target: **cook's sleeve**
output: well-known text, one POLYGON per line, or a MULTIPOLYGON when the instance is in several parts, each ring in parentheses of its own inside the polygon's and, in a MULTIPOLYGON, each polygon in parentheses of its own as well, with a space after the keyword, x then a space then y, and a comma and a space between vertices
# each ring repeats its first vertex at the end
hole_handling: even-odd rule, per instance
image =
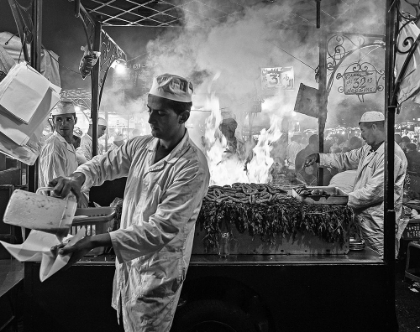
POLYGON ((68 176, 67 161, 67 156, 65 151, 60 143, 54 142, 56 143, 46 145, 42 151, 40 161, 40 177, 42 177, 44 185, 46 185, 52 180, 60 176, 68 176))
POLYGON ((349 194, 348 206, 352 208, 358 209, 365 208, 376 205, 383 202, 384 196, 384 159, 380 158, 376 164, 372 173, 367 182, 365 186, 350 193, 349 194))
POLYGON ((95 157, 78 167, 75 172, 80 172, 84 174, 86 178, 82 190, 87 190, 93 186, 99 186, 108 180, 110 181, 119 178, 127 176, 132 162, 132 157, 134 154, 136 148, 138 148, 138 141, 129 141, 119 149, 110 151, 102 155, 95 156, 95 157))
POLYGON ((134 259, 138 257, 159 251, 181 232, 196 211, 200 209, 202 201, 207 191, 209 180, 208 168, 195 161, 190 161, 190 165, 181 169, 177 175, 172 184, 169 185, 162 197, 161 203, 157 207, 156 212, 150 216, 148 222, 135 222, 126 229, 120 229, 110 233, 114 251, 120 263, 134 259))
POLYGON ((84 137, 83 136, 80 147, 76 150, 80 152, 79 153, 83 154, 83 155, 87 161, 91 160, 92 158, 92 146, 91 141, 87 139, 84 137))
POLYGON ((328 154, 320 153, 320 166, 334 168, 341 170, 348 170, 357 169, 359 161, 363 154, 363 147, 361 148, 352 150, 346 153, 330 153, 328 154))

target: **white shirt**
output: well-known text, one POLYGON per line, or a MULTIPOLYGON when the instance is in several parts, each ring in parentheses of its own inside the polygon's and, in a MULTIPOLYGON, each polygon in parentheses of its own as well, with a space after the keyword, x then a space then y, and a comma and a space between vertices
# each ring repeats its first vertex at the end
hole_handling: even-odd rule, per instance
POLYGON ((196 220, 209 184, 209 172, 205 156, 189 138, 188 131, 184 137, 168 156, 153 165, 158 139, 148 136, 133 137, 120 148, 95 157, 90 161, 80 166, 77 171, 85 174, 86 178, 84 186, 100 185, 105 181, 127 176, 120 229, 110 233, 113 247, 117 258, 113 289, 112 305, 119 313, 120 297, 122 301, 124 328, 127 332, 169 331, 190 260, 196 220))
MULTIPOLYGON (((84 156, 87 162, 88 161, 92 159, 92 146, 93 144, 92 139, 90 135, 86 133, 86 134, 81 137, 81 141, 80 146, 77 150, 78 152, 80 151, 84 156)), ((104 151, 102 144, 98 144, 98 155, 102 155, 104 151)))
POLYGON ((78 166, 76 155, 76 152, 73 145, 68 143, 61 135, 56 132, 45 141, 45 144, 42 149, 39 158, 39 187, 47 187, 49 182, 55 178, 61 176, 68 176, 76 170, 78 166))
MULTIPOLYGON (((383 256, 384 224, 384 143, 376 151, 372 152, 370 145, 365 145, 358 149, 352 150, 346 153, 326 154, 320 154, 320 166, 336 167, 341 170, 352 169, 356 169, 356 176, 353 191, 349 193, 349 198, 348 205, 354 209, 356 216, 360 219, 363 236, 368 245, 383 256)), ((396 218, 398 224, 402 211, 403 186, 407 168, 407 160, 404 153, 400 147, 395 142, 394 177, 394 195, 396 218)), ((397 242, 400 236, 398 231, 396 238, 397 242)))

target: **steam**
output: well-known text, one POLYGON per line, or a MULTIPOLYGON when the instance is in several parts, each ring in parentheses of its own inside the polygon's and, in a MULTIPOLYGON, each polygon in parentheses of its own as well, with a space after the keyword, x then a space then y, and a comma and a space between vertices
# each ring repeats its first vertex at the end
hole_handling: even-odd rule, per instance
MULTIPOLYGON (((272 144, 281 137, 279 122, 286 117, 292 120, 291 127, 299 122, 302 129, 317 127, 317 120, 304 115, 293 112, 300 83, 317 88, 315 69, 318 65, 318 43, 321 31, 312 26, 304 26, 306 18, 298 13, 296 1, 226 0, 216 0, 211 2, 197 1, 189 2, 182 6, 185 25, 181 27, 170 29, 147 44, 147 59, 145 64, 148 70, 142 78, 149 86, 153 76, 165 73, 171 73, 190 78, 194 83, 194 108, 207 113, 208 117, 191 116, 189 127, 190 135, 198 146, 207 152, 214 182, 221 184, 236 182, 266 182, 272 161, 272 144), (224 151, 226 143, 218 130, 221 119, 220 109, 228 110, 235 114, 238 125, 236 132, 238 139, 248 126, 247 116, 261 100, 261 113, 256 115, 256 119, 267 117, 271 119, 270 126, 260 133, 258 142, 253 151, 253 158, 247 166, 248 172, 244 171, 244 162, 237 157, 225 158, 224 151), (293 67, 295 76, 294 90, 260 90, 260 70, 265 67, 293 67)), ((333 31, 366 32, 384 34, 383 27, 378 24, 385 17, 384 4, 379 0, 368 1, 354 0, 337 5, 336 21, 327 28, 333 31)), ((337 91, 340 82, 334 82, 329 98, 327 126, 335 126, 342 119, 341 114, 348 114, 352 106, 360 103, 356 96, 345 96, 337 91), (348 100, 349 107, 344 107, 344 100, 348 100)), ((369 100, 369 107, 379 107, 384 99, 383 92, 365 97, 369 100)), ((129 105, 124 105, 124 111, 140 112, 138 100, 129 105)), ((354 55, 376 60, 378 55, 364 51, 354 55)), ((116 98, 109 98, 115 110, 122 109, 121 105, 116 105, 116 98)), ((323 12, 323 25, 330 18, 323 12)), ((306 11, 305 15, 316 15, 314 6, 313 14, 306 11)), ((250 142, 241 142, 249 149, 250 142)), ((145 109, 145 99, 140 101, 145 109)), ((384 52, 380 53, 379 57, 384 57, 384 52)))

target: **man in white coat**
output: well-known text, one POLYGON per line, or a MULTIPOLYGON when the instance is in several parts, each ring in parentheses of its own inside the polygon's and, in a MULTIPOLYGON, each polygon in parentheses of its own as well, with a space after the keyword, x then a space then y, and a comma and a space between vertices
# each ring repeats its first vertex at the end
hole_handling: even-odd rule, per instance
MULTIPOLYGON (((38 187, 47 187, 50 181, 61 176, 68 176, 74 172, 78 166, 77 155, 73 143, 73 132, 74 126, 77 122, 76 112, 72 102, 64 101, 60 101, 53 109, 51 113, 54 129, 54 133, 46 140, 39 157, 39 180, 38 187)), ((79 207, 88 207, 88 202, 87 198, 85 194, 82 194, 78 204, 79 207)))
POLYGON ((74 172, 78 166, 75 149, 73 145, 73 129, 77 121, 76 113, 73 103, 69 102, 59 102, 54 108, 51 113, 54 127, 54 133, 46 140, 41 152, 39 159, 39 187, 47 187, 49 182, 53 179, 60 176, 68 176, 74 172))
MULTIPOLYGON (((86 160, 91 160, 93 156, 92 157, 93 144, 92 137, 93 127, 91 119, 90 121, 88 130, 85 135, 82 136, 81 141, 80 148, 79 146, 78 152, 82 153, 86 160)), ((97 137, 98 139, 104 135, 106 131, 107 125, 107 123, 105 119, 101 117, 98 117, 98 124, 97 137)), ((103 146, 102 145, 98 143, 98 155, 99 155, 103 154, 104 150, 103 146)))
POLYGON ((181 77, 169 74, 165 74, 154 78, 148 98, 149 119, 152 135, 135 137, 127 141, 124 145, 101 156, 97 156, 81 166, 68 178, 58 178, 51 182, 56 194, 65 198, 71 189, 76 195, 80 195, 80 188, 100 185, 106 180, 127 177, 120 229, 112 232, 86 237, 72 246, 59 249, 59 254, 72 254, 69 265, 74 263, 92 249, 99 246, 112 246, 116 255, 116 271, 114 279, 112 305, 117 311, 118 317, 122 313, 124 329, 128 332, 169 332, 175 312, 191 256, 195 225, 203 199, 206 194, 210 176, 205 156, 189 137, 185 124, 189 117, 192 104, 191 99, 193 88, 192 83, 181 77))
MULTIPOLYGON (((317 161, 322 167, 334 167, 342 171, 344 170, 357 169, 353 191, 349 193, 348 207, 352 207, 360 223, 363 237, 369 247, 376 251, 383 257, 384 251, 384 177, 385 167, 384 162, 385 118, 381 112, 371 111, 363 114, 359 123, 362 137, 365 141, 366 145, 346 153, 328 154, 313 154, 307 157, 305 164, 310 165, 317 161)), ((396 234, 396 255, 398 254, 399 244, 404 225, 399 222, 402 211, 403 185, 407 168, 407 160, 401 148, 395 142, 394 181, 394 191, 396 220, 398 227, 396 234)))

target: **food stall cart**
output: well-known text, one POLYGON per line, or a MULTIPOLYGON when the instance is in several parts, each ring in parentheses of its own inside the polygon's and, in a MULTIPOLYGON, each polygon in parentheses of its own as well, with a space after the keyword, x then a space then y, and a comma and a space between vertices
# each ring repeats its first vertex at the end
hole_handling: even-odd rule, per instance
MULTIPOLYGON (((394 330, 396 324, 394 286, 394 229, 393 190, 386 190, 385 257, 384 261, 371 250, 351 252, 344 249, 346 240, 338 238, 337 250, 344 250, 336 255, 287 255, 287 248, 278 248, 280 253, 272 250, 275 243, 268 245, 270 252, 264 252, 264 241, 243 253, 234 251, 230 254, 220 255, 211 251, 220 249, 218 232, 212 234, 216 224, 210 222, 209 217, 203 217, 197 225, 196 250, 193 254, 174 325, 174 331, 188 331, 191 326, 195 331, 214 330, 224 328, 236 331, 279 331, 330 330, 351 331, 355 329, 370 331, 394 330), (209 236, 207 242, 199 241, 201 236, 209 236), (363 326, 353 324, 361 321, 363 326)), ((112 279, 114 272, 115 256, 104 255, 93 258, 86 258, 67 271, 62 271, 42 284, 38 278, 39 264, 25 264, 25 290, 27 298, 25 313, 25 331, 113 331, 117 330, 115 314, 110 305, 112 279)), ((396 12, 395 1, 387 1, 386 64, 386 105, 388 124, 388 141, 393 143, 393 127, 396 108, 395 100, 398 82, 395 86, 392 79, 396 12)), ((274 189, 270 188, 251 201, 235 203, 253 207, 260 206, 266 212, 274 210, 265 200, 271 200, 275 206, 284 206, 287 199, 291 206, 307 206, 293 198, 279 197, 273 201, 274 189)), ((100 23, 121 24, 120 17, 129 12, 125 7, 117 8, 118 1, 112 7, 120 12, 95 21, 96 30, 94 45, 99 47, 100 23)), ((320 55, 320 105, 326 106, 326 56, 320 55)), ((212 202, 211 195, 203 205, 202 214, 212 203, 227 209, 234 203, 234 199, 225 199, 214 189, 216 202, 212 202)), ((94 1, 89 2, 90 8, 85 11, 79 0, 75 5, 85 15, 96 13, 101 15, 100 6, 93 5, 94 1)), ((387 174, 393 174, 393 144, 387 144, 387 174)), ((258 234, 259 212, 251 222, 254 241, 259 241, 264 232, 258 234)), ((134 17, 138 25, 149 26, 155 15, 149 11, 149 17, 134 17)), ((93 97, 98 95, 98 66, 93 73, 93 97)), ((95 125, 97 119, 98 99, 92 97, 92 117, 95 125)), ((316 1, 317 10, 313 12, 319 27, 321 11, 321 1, 316 1)), ((320 137, 324 129, 326 113, 324 109, 319 128, 320 137)), ((386 188, 393 188, 392 176, 386 175, 386 188)), ((341 206, 340 216, 346 215, 346 208, 341 206)), ((292 215, 290 210, 283 210, 282 216, 292 215)), ((259 188, 249 188, 250 191, 264 192, 259 188)), ((307 220, 301 215, 293 220, 307 220)), ((320 50, 326 50, 321 41, 320 50)), ((147 8, 145 3, 137 6, 147 8)), ((308 211, 314 215, 321 212, 308 211)), ((240 194, 247 195, 243 188, 240 194)), ((346 217, 340 221, 347 223, 346 217)), ((241 223, 237 232, 241 233, 241 223)))

